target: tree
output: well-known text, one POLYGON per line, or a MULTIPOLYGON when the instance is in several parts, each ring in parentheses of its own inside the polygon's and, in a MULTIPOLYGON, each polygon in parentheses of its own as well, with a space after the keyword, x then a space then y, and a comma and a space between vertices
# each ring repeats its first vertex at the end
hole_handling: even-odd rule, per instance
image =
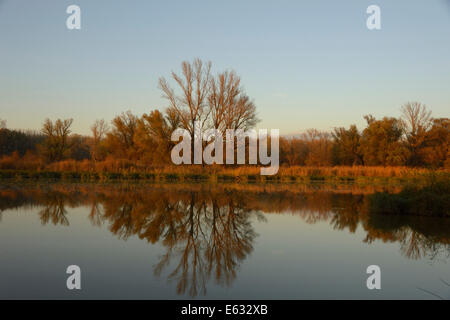
POLYGON ((408 149, 409 153, 407 164, 416 166, 423 164, 423 160, 420 155, 420 149, 424 147, 427 132, 432 125, 431 113, 424 104, 417 102, 408 102, 401 107, 402 116, 401 117, 401 124, 405 134, 405 143, 408 149))
POLYGON ((208 102, 209 112, 211 117, 212 127, 221 131, 224 132, 226 128, 225 121, 227 113, 233 104, 235 104, 237 98, 240 93, 240 78, 233 72, 225 72, 218 75, 217 78, 212 77, 210 83, 210 93, 208 97, 208 102))
POLYGON ((225 121, 227 129, 235 129, 233 130, 241 129, 245 130, 253 128, 259 121, 256 114, 256 107, 249 97, 245 95, 241 95, 234 104, 231 105, 226 115, 225 121))
POLYGON ((182 76, 172 72, 172 76, 181 91, 178 95, 173 88, 169 84, 163 76, 159 80, 159 86, 163 93, 163 97, 169 101, 169 112, 176 114, 180 121, 181 126, 189 132, 191 137, 191 155, 194 156, 194 137, 195 124, 197 120, 202 127, 205 123, 208 116, 206 105, 209 93, 211 62, 205 64, 198 58, 192 63, 185 61, 182 64, 182 76))
POLYGON ((240 85, 240 77, 233 71, 226 71, 217 75, 217 77, 212 77, 210 83, 210 87, 208 99, 209 114, 211 118, 211 127, 225 133, 225 129, 248 129, 254 127, 258 121, 256 114, 256 107, 250 99, 243 91, 240 85))
POLYGON ((308 152, 305 160, 305 164, 309 166, 326 166, 331 165, 331 152, 332 144, 330 138, 330 134, 327 132, 322 132, 315 129, 308 129, 306 133, 302 134, 303 141, 306 141, 308 148, 308 152))
POLYGON ((116 117, 112 121, 112 127, 111 131, 107 135, 107 142, 108 148, 110 152, 118 157, 123 158, 135 159, 137 155, 135 143, 135 136, 138 124, 138 118, 129 111, 127 111, 116 117))
MULTIPOLYGON (((207 123, 207 127, 217 130, 222 136, 223 141, 227 141, 226 130, 229 129, 237 130, 240 129, 245 130, 253 128, 258 121, 256 114, 256 108, 254 104, 244 92, 240 85, 240 77, 233 71, 226 71, 219 74, 215 77, 211 77, 208 99, 208 112, 209 118, 207 123)), ((232 139, 237 139, 237 143, 232 142, 236 153, 238 144, 243 142, 247 151, 250 142, 243 141, 245 137, 239 135, 232 139)))
POLYGON ((73 122, 73 119, 64 119, 66 120, 57 119, 54 123, 49 119, 47 118, 44 123, 41 131, 46 137, 44 142, 42 146, 42 152, 45 158, 50 162, 62 160, 66 155, 67 151, 70 149, 70 145, 68 141, 68 137, 71 132, 70 128, 73 122))
POLYGON ((420 151, 420 157, 424 160, 424 164, 426 164, 435 167, 450 166, 450 119, 446 118, 439 118, 437 119, 433 119, 433 124, 431 128, 427 131, 426 136, 424 142, 424 147, 420 151))
POLYGON ((363 164, 363 157, 360 151, 360 144, 361 136, 357 129, 356 125, 351 125, 348 130, 342 127, 333 129, 335 131, 331 133, 334 140, 333 152, 334 160, 335 164, 346 165, 358 165, 363 164))
POLYGON ((76 161, 87 159, 91 156, 91 150, 89 142, 88 143, 89 138, 85 136, 82 136, 78 134, 74 134, 69 137, 69 140, 70 148, 68 152, 68 157, 71 159, 78 160, 76 161))
POLYGON ((385 166, 392 165, 402 165, 405 163, 407 152, 401 142, 401 138, 403 134, 402 125, 398 119, 385 117, 381 120, 376 120, 373 116, 365 116, 368 126, 363 130, 361 141, 360 151, 363 156, 364 164, 369 165, 381 165, 385 166))
POLYGON ((25 132, 16 130, 11 130, 4 128, 0 130, 0 156, 9 155, 14 152, 17 152, 19 156, 24 156, 28 152, 36 152, 37 146, 43 142, 45 138, 40 134, 30 131, 25 132))
POLYGON ((169 154, 170 156, 170 151, 174 143, 171 140, 171 136, 174 130, 179 127, 180 121, 176 113, 169 110, 165 115, 158 110, 154 110, 148 114, 144 114, 141 119, 138 120, 137 132, 135 136, 135 142, 139 151, 140 156, 144 159, 153 163, 157 163, 161 164, 170 161, 169 154))
POLYGON ((302 139, 296 138, 295 137, 289 138, 280 137, 279 145, 280 149, 280 164, 291 166, 298 165, 305 165, 305 161, 309 152, 307 142, 302 139))
POLYGON ((91 159, 95 161, 99 160, 101 158, 101 154, 100 145, 102 141, 109 129, 107 123, 102 119, 100 120, 96 120, 94 124, 91 126, 92 138, 90 151, 91 155, 91 159))
POLYGON ((6 120, 4 120, 0 118, 0 129, 5 129, 6 127, 6 120))

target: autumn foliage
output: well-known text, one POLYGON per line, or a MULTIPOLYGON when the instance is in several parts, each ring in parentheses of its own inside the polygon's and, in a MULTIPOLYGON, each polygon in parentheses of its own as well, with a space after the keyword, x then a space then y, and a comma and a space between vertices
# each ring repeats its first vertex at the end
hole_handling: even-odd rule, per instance
MULTIPOLYGON (((174 169, 170 159, 170 152, 175 143, 170 137, 177 128, 184 128, 193 136, 194 122, 199 122, 205 127, 224 133, 226 129, 253 129, 258 121, 255 104, 245 93, 241 85, 241 81, 234 71, 226 71, 213 76, 210 64, 197 59, 193 63, 183 62, 180 74, 172 73, 172 83, 164 78, 160 79, 159 86, 169 105, 164 110, 154 109, 142 115, 135 115, 129 110, 115 117, 109 125, 105 120, 96 120, 91 127, 91 135, 85 136, 71 133, 72 119, 45 120, 40 132, 23 131, 7 129, 5 121, 0 121, 0 170, 68 171, 79 172, 141 172, 184 171, 210 173, 222 170, 232 175, 240 170, 247 175, 253 174, 252 167, 239 168, 224 165, 219 169, 193 165, 174 169)), ((432 118, 430 110, 422 103, 411 102, 401 106, 401 118, 387 117, 377 119, 370 115, 365 116, 366 126, 360 130, 354 125, 336 128, 329 132, 310 129, 301 134, 280 138, 280 176, 292 169, 292 174, 304 174, 305 170, 349 171, 345 167, 353 167, 352 176, 356 171, 366 176, 381 169, 360 169, 372 167, 403 167, 450 168, 450 118, 432 118)), ((389 168, 381 176, 391 175, 389 168)))

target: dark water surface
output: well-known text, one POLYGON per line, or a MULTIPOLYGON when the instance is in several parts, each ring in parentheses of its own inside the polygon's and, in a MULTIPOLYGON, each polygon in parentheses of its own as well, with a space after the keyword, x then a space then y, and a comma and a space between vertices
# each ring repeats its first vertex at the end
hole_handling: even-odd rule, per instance
POLYGON ((450 299, 450 219, 437 218, 372 215, 367 208, 367 199, 374 189, 351 186, 254 185, 164 184, 132 185, 35 184, 0 185, 0 299, 34 298, 45 299, 51 298, 64 299, 82 298, 165 299, 198 298, 217 299, 393 299, 450 299), (70 265, 81 266, 82 290, 72 292, 66 288, 66 268, 70 265), (374 264, 381 267, 381 290, 368 290, 366 286, 366 267, 374 264))

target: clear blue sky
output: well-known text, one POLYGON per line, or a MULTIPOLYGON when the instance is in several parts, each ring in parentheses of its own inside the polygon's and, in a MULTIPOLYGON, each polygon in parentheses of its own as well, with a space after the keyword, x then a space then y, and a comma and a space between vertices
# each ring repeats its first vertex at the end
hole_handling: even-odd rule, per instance
POLYGON ((96 118, 110 120, 116 115, 129 109, 139 115, 155 108, 165 109, 166 105, 157 86, 158 78, 179 70, 180 62, 198 57, 212 61, 216 73, 230 67, 240 75, 248 95, 254 99, 262 122, 258 126, 264 128, 280 128, 282 134, 296 133, 312 127, 326 130, 355 123, 360 127, 364 124, 363 115, 370 113, 378 117, 385 115, 398 116, 401 103, 415 100, 425 103, 431 108, 435 117, 448 117, 450 108, 450 0, 416 0, 241 1, 207 1, 43 0, 36 1, 0 0, 0 118, 7 120, 8 127, 39 129, 45 118, 74 118, 74 131, 85 135, 96 118), (381 7, 382 30, 370 32, 366 27, 366 7, 374 3, 381 7), (81 7, 82 30, 66 29, 66 7, 74 3, 81 7))

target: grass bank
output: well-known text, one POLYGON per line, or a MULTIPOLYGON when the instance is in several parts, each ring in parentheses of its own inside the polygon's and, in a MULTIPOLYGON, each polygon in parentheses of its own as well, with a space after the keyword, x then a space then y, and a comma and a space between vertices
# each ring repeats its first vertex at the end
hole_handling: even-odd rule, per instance
POLYGON ((394 167, 366 167, 362 166, 344 167, 281 167, 276 175, 270 176, 264 176, 260 174, 260 168, 248 166, 236 167, 212 166, 170 166, 161 168, 150 168, 138 171, 132 168, 109 171, 78 170, 81 168, 66 168, 50 170, 0 170, 0 180, 22 181, 27 180, 53 180, 92 182, 142 180, 146 181, 167 182, 194 182, 198 181, 213 182, 239 182, 251 183, 284 182, 292 183, 299 182, 320 182, 365 184, 370 183, 404 183, 421 184, 426 183, 426 178, 431 174, 449 177, 450 171, 445 169, 434 171, 422 168, 394 167))
POLYGON ((424 177, 422 184, 407 184, 399 193, 377 192, 369 196, 369 212, 376 214, 403 215, 435 216, 450 217, 450 178, 448 174, 432 174, 424 177))

